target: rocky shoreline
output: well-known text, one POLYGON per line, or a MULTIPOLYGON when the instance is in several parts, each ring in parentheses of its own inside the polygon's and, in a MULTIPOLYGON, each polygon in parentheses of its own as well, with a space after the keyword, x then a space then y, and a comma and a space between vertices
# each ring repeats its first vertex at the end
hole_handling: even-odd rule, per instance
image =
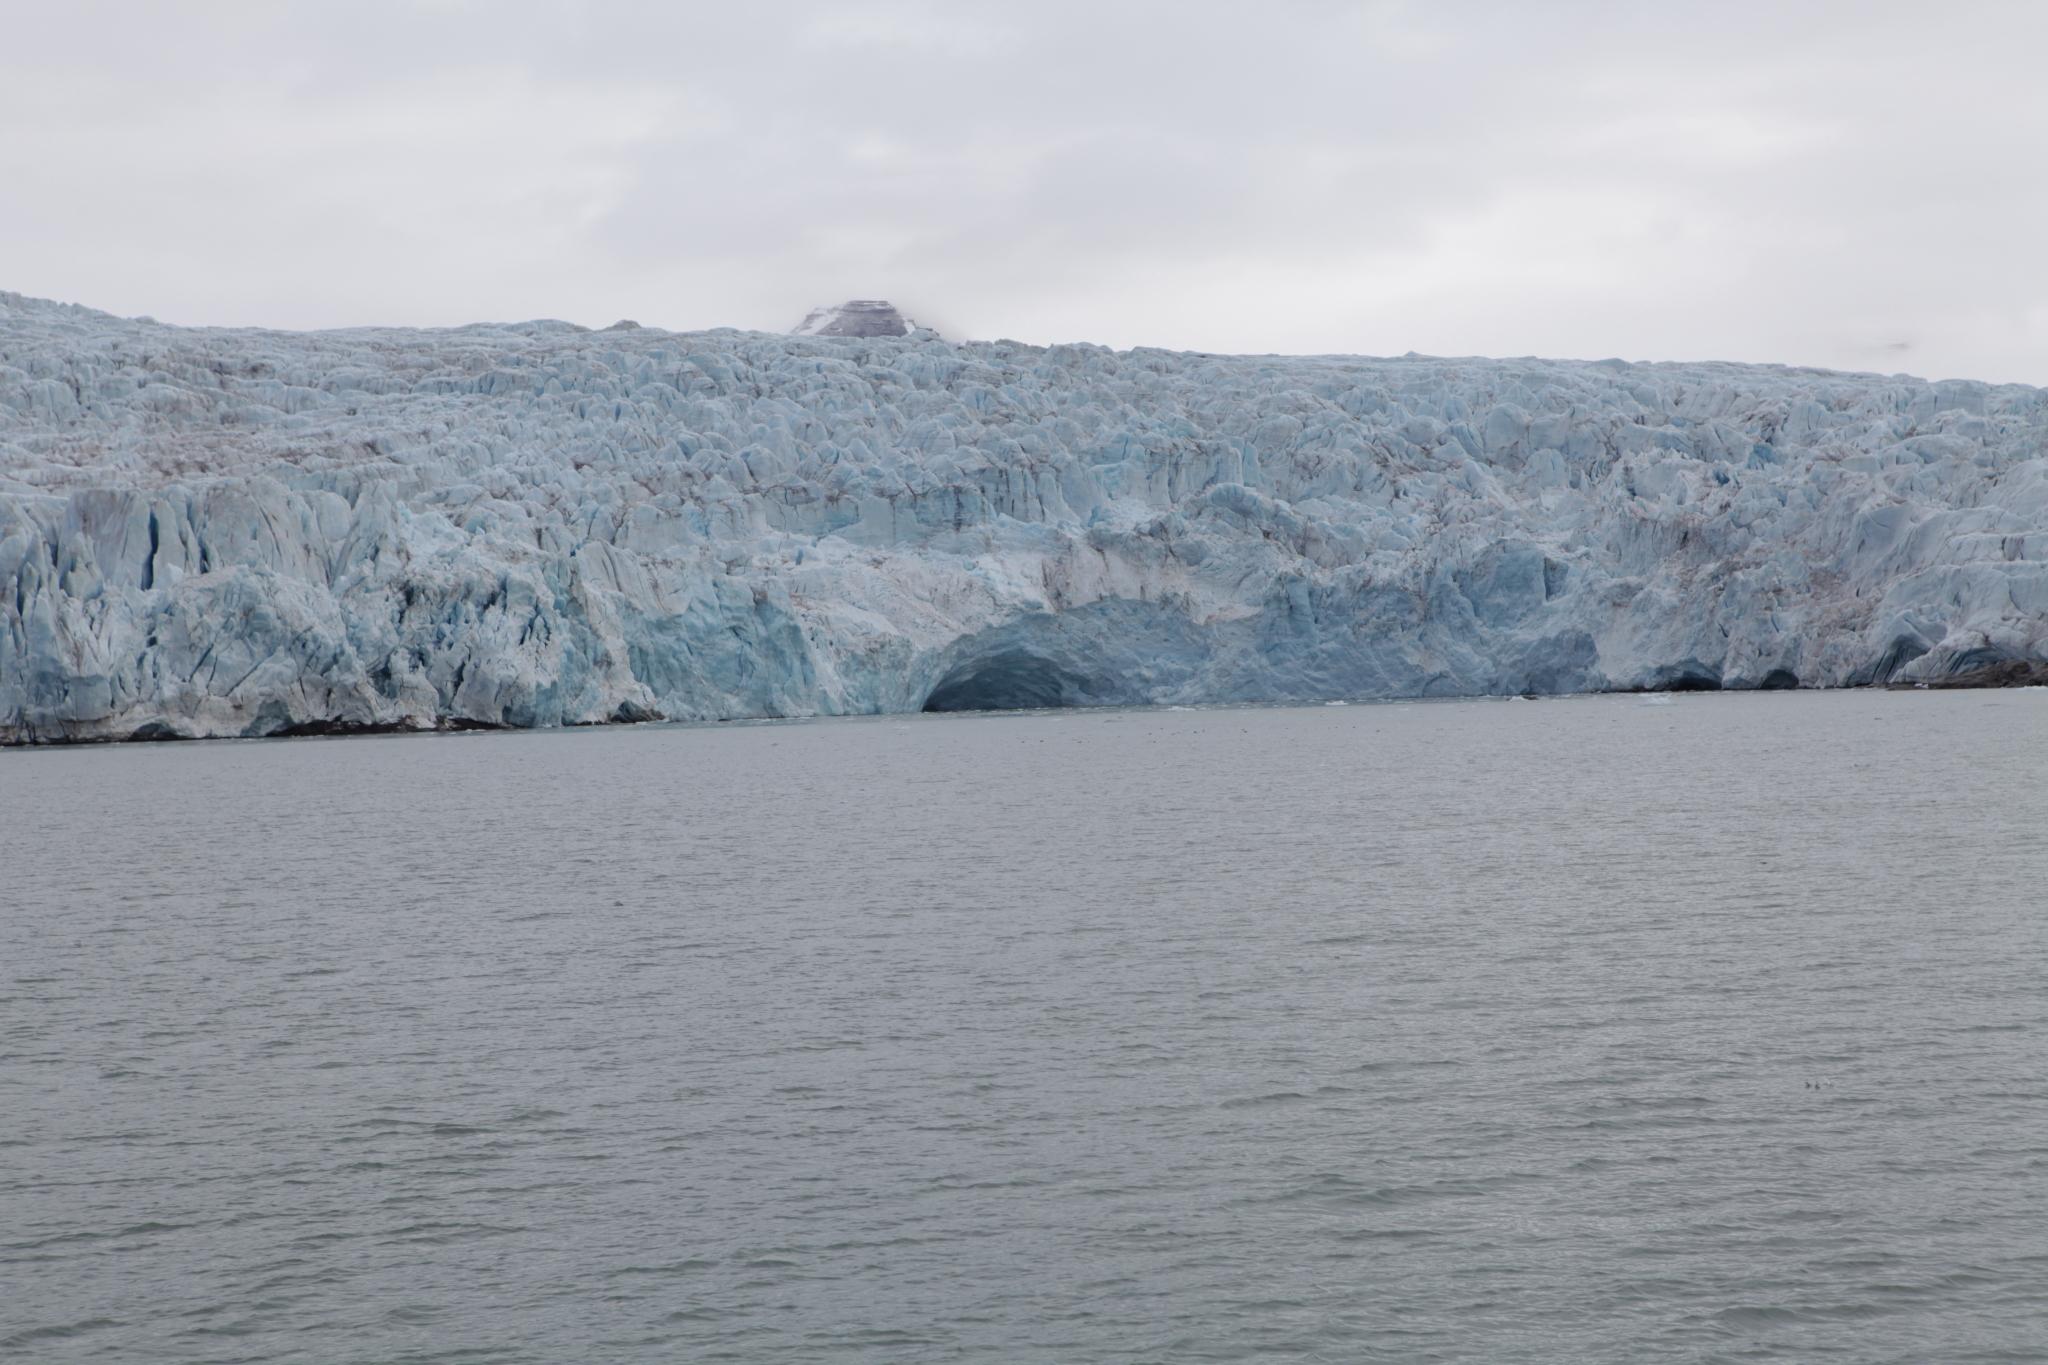
POLYGON ((1888 683, 1887 687, 1896 690, 1953 689, 1989 689, 2031 687, 2048 687, 2048 661, 2011 659, 1930 681, 1888 683))

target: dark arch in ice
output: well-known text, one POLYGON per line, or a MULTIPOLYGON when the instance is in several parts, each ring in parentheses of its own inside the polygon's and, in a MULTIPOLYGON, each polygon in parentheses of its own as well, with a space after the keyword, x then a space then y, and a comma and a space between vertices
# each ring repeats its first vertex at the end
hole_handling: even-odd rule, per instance
POLYGON ((1721 691, 1722 683, 1718 678, 1699 673, 1685 673, 1674 678, 1663 686, 1663 690, 1671 692, 1721 691))
POLYGON ((1671 692, 1717 691, 1723 688, 1723 680, 1719 669, 1696 659, 1686 659, 1658 669, 1649 686, 1640 690, 1671 692))
POLYGON ((1018 649, 972 661, 950 672, 929 695, 922 709, 928 712, 1049 708, 1079 705, 1082 689, 1079 681, 1048 660, 1018 649))

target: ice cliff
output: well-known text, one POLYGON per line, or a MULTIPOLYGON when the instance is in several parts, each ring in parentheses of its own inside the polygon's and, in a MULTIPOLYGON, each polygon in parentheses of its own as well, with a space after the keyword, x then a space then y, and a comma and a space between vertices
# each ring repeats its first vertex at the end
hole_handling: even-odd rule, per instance
POLYGON ((1050 704, 1267 700, 1684 687, 1771 688, 1925 678, 2048 652, 2048 403, 2036 388, 1727 364, 1215 355, 991 342, 582 328, 559 322, 305 333, 180 328, 0 293, 0 739, 12 742, 470 724, 513 726, 1050 704))

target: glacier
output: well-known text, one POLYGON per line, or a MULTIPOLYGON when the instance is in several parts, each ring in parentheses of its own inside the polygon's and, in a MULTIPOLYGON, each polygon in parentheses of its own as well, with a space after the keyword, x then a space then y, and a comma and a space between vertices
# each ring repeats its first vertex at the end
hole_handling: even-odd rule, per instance
POLYGON ((2048 403, 2038 388, 1726 363, 1226 355, 992 341, 582 327, 562 322, 304 332, 176 327, 0 292, 0 742, 25 743, 1008 708, 1927 682, 2048 652, 2048 403))

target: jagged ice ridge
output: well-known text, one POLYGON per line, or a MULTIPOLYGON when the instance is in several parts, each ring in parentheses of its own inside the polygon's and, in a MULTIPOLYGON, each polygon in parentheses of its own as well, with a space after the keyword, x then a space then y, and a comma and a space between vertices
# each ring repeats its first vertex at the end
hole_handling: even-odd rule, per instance
POLYGON ((12 743, 471 724, 520 726, 1015 706, 1541 693, 1628 688, 1829 686, 1926 677, 2042 653, 2048 598, 2048 409, 2041 389, 1761 366, 1479 359, 1235 356, 990 342, 584 329, 560 322, 304 333, 180 328, 0 293, 0 739, 12 743))

